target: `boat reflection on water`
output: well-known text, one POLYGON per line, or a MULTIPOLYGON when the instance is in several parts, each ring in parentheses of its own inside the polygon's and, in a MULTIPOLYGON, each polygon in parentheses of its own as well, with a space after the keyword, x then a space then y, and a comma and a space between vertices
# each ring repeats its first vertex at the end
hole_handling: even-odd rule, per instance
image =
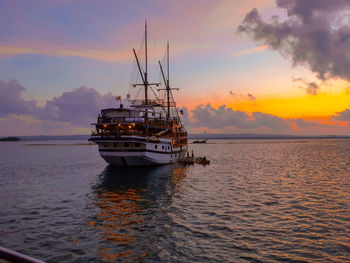
POLYGON ((172 197, 181 182, 186 176, 186 167, 176 164, 154 167, 136 167, 128 168, 108 166, 105 169, 100 175, 97 184, 92 187, 95 198, 95 204, 97 209, 97 213, 94 219, 86 222, 89 226, 94 227, 101 232, 101 236, 103 247, 100 247, 98 253, 102 260, 113 261, 123 258, 128 258, 135 260, 145 257, 150 253, 149 248, 143 244, 148 241, 143 239, 147 238, 147 230, 145 226, 149 226, 148 219, 153 218, 152 214, 157 213, 156 209, 168 207, 172 197))

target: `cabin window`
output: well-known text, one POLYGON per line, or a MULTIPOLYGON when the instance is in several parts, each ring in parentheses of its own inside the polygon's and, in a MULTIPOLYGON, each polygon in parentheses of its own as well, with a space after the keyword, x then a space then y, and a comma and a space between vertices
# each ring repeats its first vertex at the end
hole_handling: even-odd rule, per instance
POLYGON ((164 145, 162 145, 162 149, 164 149, 164 145))
POLYGON ((135 147, 140 147, 140 143, 135 143, 135 147))
POLYGON ((170 148, 170 146, 168 146, 168 151, 170 148))
POLYGON ((127 142, 125 142, 124 145, 124 147, 129 147, 129 143, 127 142))
POLYGON ((118 147, 117 143, 114 143, 114 147, 118 147))
POLYGON ((157 149, 157 145, 155 145, 155 149, 157 149))
POLYGON ((172 155, 171 156, 172 158, 172 155))
POLYGON ((108 143, 103 143, 104 148, 105 147, 108 147, 108 143))

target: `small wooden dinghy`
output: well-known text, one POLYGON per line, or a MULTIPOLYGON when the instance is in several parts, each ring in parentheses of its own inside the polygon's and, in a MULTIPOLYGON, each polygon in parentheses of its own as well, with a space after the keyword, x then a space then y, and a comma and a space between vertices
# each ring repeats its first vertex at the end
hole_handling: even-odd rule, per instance
POLYGON ((196 161, 195 161, 197 164, 208 165, 210 164, 210 160, 207 160, 205 156, 204 157, 200 157, 196 158, 196 161))

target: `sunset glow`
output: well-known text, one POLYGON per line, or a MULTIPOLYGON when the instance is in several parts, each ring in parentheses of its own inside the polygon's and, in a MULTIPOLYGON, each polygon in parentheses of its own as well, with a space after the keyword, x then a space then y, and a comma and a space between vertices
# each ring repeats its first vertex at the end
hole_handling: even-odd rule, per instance
MULTIPOLYGON (((219 133, 261 132, 259 129, 243 130, 229 122, 226 128, 211 128, 211 124, 196 127, 193 111, 201 105, 209 105, 217 110, 221 106, 250 115, 255 112, 286 119, 303 119, 309 123, 322 124, 314 133, 346 134, 350 131, 347 110, 350 106, 349 80, 344 61, 335 61, 339 47, 323 58, 316 48, 307 47, 299 58, 290 48, 300 42, 290 42, 282 36, 259 32, 269 26, 271 31, 281 21, 300 18, 287 13, 285 7, 276 5, 273 0, 259 1, 214 1, 202 0, 200 5, 183 1, 165 4, 160 1, 153 1, 151 5, 111 1, 104 7, 93 1, 42 2, 34 4, 18 1, 3 2, 1 8, 9 15, 1 17, 1 23, 8 25, 2 28, 0 40, 0 98, 7 102, 1 104, 0 129, 3 136, 13 133, 20 135, 89 133, 89 124, 98 113, 100 107, 114 107, 113 103, 107 98, 134 92, 130 84, 134 61, 132 49, 139 49, 142 42, 144 20, 148 21, 150 33, 149 47, 151 80, 160 81, 157 60, 163 60, 166 40, 170 41, 171 58, 170 79, 173 87, 180 88, 180 92, 175 94, 178 106, 187 108, 190 133, 204 128, 219 133), (91 96, 88 103, 82 104, 78 122, 59 114, 74 109, 73 103, 80 96, 91 96), (315 63, 312 59, 325 59, 325 65, 321 67, 322 60, 315 63), (17 126, 24 127, 20 132, 15 131, 17 126), (279 18, 270 23, 276 14, 279 18), (43 130, 43 123, 50 125, 43 130), (67 103, 62 110, 61 103, 67 103), (129 10, 137 10, 136 15, 129 10), (279 42, 274 41, 279 37, 279 42)), ((293 134, 296 130, 292 123, 289 130, 282 131, 272 127, 261 127, 265 132, 293 134)), ((303 133, 303 128, 299 127, 298 132, 303 133)), ((304 130, 308 135, 311 130, 304 130)), ((294 37, 298 38, 298 30, 294 37)))
POLYGON ((263 98, 256 101, 257 102, 246 101, 230 104, 227 105, 233 108, 249 112, 259 111, 270 114, 276 115, 280 117, 293 118, 325 117, 333 115, 346 109, 350 104, 350 96, 341 92, 340 94, 323 94, 314 96, 292 97, 263 98))

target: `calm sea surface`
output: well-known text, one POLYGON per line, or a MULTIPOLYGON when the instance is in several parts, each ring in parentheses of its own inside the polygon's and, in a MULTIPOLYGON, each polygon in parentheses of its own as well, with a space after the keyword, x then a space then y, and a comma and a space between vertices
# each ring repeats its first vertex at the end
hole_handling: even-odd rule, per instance
POLYGON ((151 168, 125 169, 108 166, 98 155, 97 147, 82 141, 33 141, 0 143, 0 245, 48 262, 109 262, 114 261, 135 262, 350 262, 350 140, 211 140, 206 144, 189 144, 197 155, 205 155, 212 161, 210 166, 197 165, 185 167, 177 164, 151 168))

